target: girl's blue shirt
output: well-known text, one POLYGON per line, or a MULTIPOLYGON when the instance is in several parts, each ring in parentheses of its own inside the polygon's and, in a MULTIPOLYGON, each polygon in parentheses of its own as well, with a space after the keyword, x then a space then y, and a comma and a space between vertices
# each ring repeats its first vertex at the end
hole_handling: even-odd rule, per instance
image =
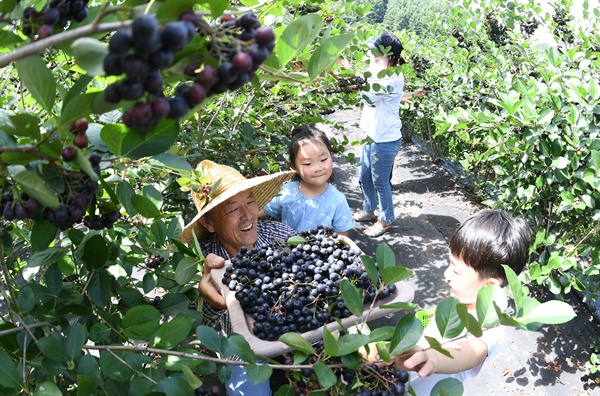
POLYGON ((352 214, 345 196, 331 184, 321 196, 313 198, 304 197, 299 189, 299 181, 293 181, 285 184, 277 196, 268 204, 264 208, 265 212, 270 216, 274 218, 279 218, 285 224, 291 227, 298 232, 314 229, 320 224, 326 227, 330 227, 337 232, 344 232, 349 230, 354 227, 354 223, 352 219, 352 214))

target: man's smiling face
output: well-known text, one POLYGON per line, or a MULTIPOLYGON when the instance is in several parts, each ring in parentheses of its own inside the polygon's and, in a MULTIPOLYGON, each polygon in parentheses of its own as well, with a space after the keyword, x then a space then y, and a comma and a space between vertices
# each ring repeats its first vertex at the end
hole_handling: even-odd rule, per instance
POLYGON ((208 231, 216 233, 218 239, 228 252, 233 256, 237 254, 242 246, 247 246, 249 249, 253 247, 257 239, 258 206, 251 189, 241 192, 212 209, 212 216, 204 216, 201 221, 208 231))

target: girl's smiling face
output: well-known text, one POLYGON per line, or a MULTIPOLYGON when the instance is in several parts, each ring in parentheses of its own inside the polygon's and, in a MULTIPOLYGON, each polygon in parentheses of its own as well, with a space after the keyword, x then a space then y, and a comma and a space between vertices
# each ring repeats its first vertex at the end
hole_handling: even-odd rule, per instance
POLYGON ((305 183, 315 186, 325 185, 331 176, 332 172, 332 156, 325 144, 316 138, 310 140, 304 140, 300 142, 300 147, 298 151, 294 162, 291 166, 300 176, 305 183))

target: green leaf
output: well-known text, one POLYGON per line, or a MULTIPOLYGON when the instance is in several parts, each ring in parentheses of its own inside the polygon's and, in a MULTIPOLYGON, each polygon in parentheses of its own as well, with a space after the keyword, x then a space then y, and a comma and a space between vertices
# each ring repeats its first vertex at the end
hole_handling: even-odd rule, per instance
POLYGON ((141 305, 134 307, 127 311, 123 318, 123 333, 129 338, 136 340, 141 340, 149 338, 156 330, 159 326, 161 315, 157 309, 149 305, 141 305))
POLYGON ((463 304, 459 304, 456 308, 457 308, 457 313, 461 321, 468 332, 472 334, 476 337, 482 337, 482 329, 476 318, 468 312, 467 306, 463 304))
POLYGON ((54 115, 53 108, 56 92, 56 83, 51 72, 50 72, 41 56, 31 56, 15 62, 19 77, 32 96, 43 108, 49 115, 54 115))
POLYGON ((51 248, 38 252, 34 253, 29 259, 27 263, 27 267, 31 268, 54 263, 66 256, 69 251, 68 248, 51 248))
POLYGON ((343 279, 340 283, 340 290, 344 301, 348 309, 350 310, 352 314, 360 318, 362 316, 364 309, 364 302, 362 297, 355 285, 351 283, 348 279, 343 279))
POLYGON ((198 266, 199 262, 197 259, 190 257, 184 257, 177 265, 175 273, 175 279, 177 283, 181 285, 186 284, 198 273, 198 266))
POLYGON ((10 116, 10 119, 14 128, 10 130, 10 133, 16 136, 21 136, 30 137, 37 140, 41 138, 39 124, 41 123, 39 118, 33 115, 29 114, 18 114, 10 116))
POLYGON ((445 297, 438 305, 436 309, 435 321, 441 336, 444 338, 450 339, 458 336, 465 329, 456 311, 456 306, 460 303, 458 299, 454 297, 445 297))
POLYGON ((327 389, 335 385, 337 381, 337 377, 333 371, 322 362, 319 361, 315 364, 314 369, 317 375, 319 383, 323 389, 327 389))
POLYGON ((323 26, 323 19, 317 14, 308 14, 299 18, 288 25, 277 40, 274 51, 280 62, 282 68, 304 50, 317 37, 323 26))
POLYGON ((501 288, 496 285, 484 285, 479 291, 477 295, 476 310, 478 321, 483 329, 495 326, 499 323, 499 319, 493 304, 495 304, 503 310, 505 310, 508 304, 506 296, 501 288))
POLYGON ((82 324, 78 323, 73 323, 69 328, 66 333, 66 353, 69 361, 74 362, 76 358, 82 354, 83 348, 87 340, 85 333, 85 330, 82 324))
POLYGON ((569 159, 565 158, 565 157, 560 156, 552 160, 552 165, 558 169, 565 169, 570 163, 569 159))
POLYGON ((324 350, 327 355, 332 356, 339 356, 339 346, 338 341, 339 337, 339 333, 337 332, 334 334, 324 325, 323 330, 324 350))
POLYGON ((108 352, 104 350, 100 352, 100 367, 103 374, 114 380, 123 382, 125 381, 129 381, 134 374, 134 370, 122 362, 127 360, 126 359, 127 352, 118 350, 108 352))
POLYGON ((165 168, 177 171, 192 171, 193 169, 189 163, 184 159, 175 154, 167 153, 163 153, 150 157, 147 161, 148 165, 157 167, 161 168, 165 168))
POLYGON ((273 370, 269 365, 263 364, 250 364, 245 367, 246 373, 251 382, 255 384, 260 384, 268 381, 272 374, 273 370))
POLYGON ((196 389, 202 386, 202 381, 191 369, 191 368, 186 365, 182 365, 180 370, 184 373, 185 377, 189 384, 193 389, 196 389))
POLYGON ((13 178, 25 191, 30 197, 33 197, 39 201, 41 205, 53 209, 60 207, 60 202, 58 198, 47 186, 45 182, 41 177, 34 173, 26 170, 24 170, 13 176, 13 178))
POLYGON ((93 342, 100 343, 106 340, 110 336, 112 329, 104 323, 95 323, 90 330, 90 338, 93 342))
POLYGON ((177 346, 177 344, 185 339, 189 334, 193 326, 193 321, 190 317, 178 316, 171 320, 162 324, 154 334, 150 338, 150 346, 154 348, 165 349, 169 350, 177 346))
POLYGON ((137 159, 162 153, 166 151, 173 145, 179 134, 179 128, 178 124, 175 120, 163 119, 156 126, 146 131, 141 131, 134 129, 130 129, 125 135, 122 142, 122 156, 132 159, 137 159))
POLYGON ((508 266, 503 264, 503 265, 508 283, 509 288, 511 291, 516 307, 517 312, 521 310, 523 305, 523 298, 525 294, 523 288, 519 279, 517 275, 512 268, 508 266))
POLYGON ((526 316, 517 319, 517 321, 523 324, 537 323, 546 324, 560 324, 565 323, 573 319, 576 315, 573 309, 570 305, 562 301, 555 300, 551 301, 545 302, 537 306, 526 316))
POLYGON ((127 212, 129 216, 135 216, 138 212, 131 203, 132 197, 136 196, 135 192, 129 183, 125 181, 118 182, 116 193, 120 203, 121 203, 127 212))
POLYGON ((296 246, 300 244, 302 244, 306 242, 305 238, 296 235, 289 238, 288 237, 287 243, 291 246, 296 246))
POLYGON ((370 257, 366 255, 361 255, 360 258, 371 281, 375 284, 377 284, 379 279, 378 270, 374 260, 370 257))
POLYGON ((413 275, 413 271, 405 267, 399 266, 392 267, 387 267, 381 270, 381 274, 384 285, 389 285, 406 279, 413 275))
POLYGON ((77 147, 74 147, 77 153, 75 159, 73 163, 79 167, 81 171, 82 171, 89 176, 91 180, 96 181, 100 178, 93 169, 91 163, 89 159, 81 149, 77 147))
POLYGON ((383 361, 390 362, 392 358, 392 357, 389 351, 388 345, 383 343, 377 343, 376 346, 377 352, 379 356, 383 361))
POLYGON ((156 287, 157 278, 155 274, 151 273, 146 273, 143 277, 142 286, 143 284, 143 289, 144 293, 148 293, 156 287))
POLYGON ((223 348, 224 350, 224 356, 232 356, 237 355, 245 361, 251 363, 256 363, 256 355, 248 343, 243 336, 234 333, 229 335, 226 339, 222 339, 222 341, 226 341, 227 345, 223 348))
POLYGON ((370 342, 373 342, 386 341, 392 338, 393 334, 395 331, 395 327, 393 326, 383 326, 372 330, 369 335, 370 339, 369 343, 370 342))
POLYGON ((149 199, 143 196, 135 194, 131 198, 131 203, 135 209, 138 213, 147 218, 153 218, 160 217, 161 213, 153 202, 149 199))
POLYGON ((315 353, 313 348, 310 342, 304 338, 298 333, 294 332, 290 332, 284 334, 279 337, 279 341, 280 341, 287 345, 291 347, 295 350, 303 352, 308 355, 314 355, 315 353))
POLYGON ((12 389, 22 389, 23 387, 22 377, 20 376, 15 364, 4 348, 0 348, 0 385, 12 389))
POLYGON ((157 246, 162 246, 164 243, 167 237, 167 228, 165 224, 162 220, 158 220, 153 222, 150 228, 153 238, 156 243, 157 246))
POLYGON ((31 287, 23 287, 20 291, 17 297, 17 301, 19 306, 20 311, 23 313, 29 313, 34 309, 36 300, 35 296, 35 292, 33 291, 31 287))
POLYGON ((450 358, 453 358, 451 354, 448 350, 444 349, 441 343, 436 339, 432 337, 427 336, 423 336, 429 344, 430 348, 437 351, 442 354, 450 358))
POLYGON ((393 251, 389 245, 385 243, 377 245, 376 254, 376 259, 379 270, 383 272, 384 268, 396 267, 396 262, 395 255, 393 251))
POLYGON ((77 65, 87 71, 87 74, 92 76, 105 74, 102 61, 109 52, 108 45, 96 39, 88 37, 83 37, 75 40, 71 45, 77 65))
POLYGON ((430 396, 462 396, 464 393, 464 387, 462 382, 455 378, 445 378, 435 384, 431 391, 430 396))
POLYGON ((118 124, 108 124, 101 129, 100 135, 101 139, 106 145, 109 149, 111 153, 118 157, 122 156, 123 148, 123 142, 128 131, 128 130, 124 125, 118 124))
POLYGON ((41 251, 47 249, 49 245, 53 242, 56 236, 58 229, 55 225, 45 220, 39 220, 34 223, 32 230, 31 237, 31 248, 33 252, 41 251))
POLYGON ((60 362, 67 362, 68 360, 65 350, 61 342, 56 338, 52 336, 47 336, 37 340, 36 344, 44 355, 46 357, 53 361, 60 362))
POLYGON ((54 263, 47 267, 46 272, 44 276, 47 288, 53 295, 58 296, 63 288, 63 275, 61 272, 58 264, 54 263))
POLYGON ((206 326, 197 326, 196 333, 199 340, 205 347, 214 352, 221 353, 221 340, 217 332, 213 328, 206 326))
POLYGON ((54 383, 47 381, 46 381, 42 383, 33 391, 33 396, 62 396, 63 394, 58 386, 54 383))
POLYGON ((313 53, 310 59, 308 67, 308 73, 311 79, 315 79, 322 72, 330 70, 340 56, 346 46, 352 41, 354 34, 350 33, 327 37, 321 40, 321 44, 313 53))
POLYGON ((357 351, 360 347, 366 345, 370 340, 370 336, 365 334, 347 334, 340 338, 338 343, 339 351, 339 355, 333 355, 336 356, 340 356, 350 354, 357 351))
POLYGON ((404 316, 397 324, 390 345, 390 354, 394 356, 399 355, 416 345, 423 333, 424 328, 421 322, 412 313, 404 316))
MULTIPOLYGON (((69 102, 73 100, 77 100, 78 95, 82 93, 90 82, 94 79, 92 76, 84 75, 80 75, 78 79, 71 87, 63 99, 63 105, 61 113, 61 117, 63 115, 65 107, 69 102)), ((89 135, 89 130, 85 132, 89 135)))
POLYGON ((94 235, 86 240, 83 249, 83 259, 88 269, 92 270, 102 268, 106 263, 108 259, 109 254, 108 247, 104 238, 100 235, 94 235))
POLYGON ((88 294, 93 302, 100 307, 104 307, 110 302, 111 290, 111 277, 105 269, 100 269, 94 271, 91 276, 90 280, 88 284, 88 294))

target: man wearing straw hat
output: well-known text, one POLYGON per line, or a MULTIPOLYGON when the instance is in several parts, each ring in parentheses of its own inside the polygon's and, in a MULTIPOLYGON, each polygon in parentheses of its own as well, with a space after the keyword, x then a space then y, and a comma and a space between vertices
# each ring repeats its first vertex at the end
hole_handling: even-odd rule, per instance
MULTIPOLYGON (((202 175, 210 178, 213 185, 219 183, 217 187, 208 195, 208 204, 206 197, 192 191, 192 195, 199 214, 185 227, 180 240, 186 243, 194 242, 194 237, 200 242, 204 256, 204 273, 198 287, 200 295, 204 298, 203 308, 204 324, 215 327, 218 323, 227 335, 232 332, 229 316, 224 298, 212 282, 210 276, 211 269, 222 267, 227 260, 236 255, 244 245, 250 250, 255 246, 261 246, 273 243, 276 239, 285 240, 295 234, 294 230, 281 222, 264 220, 258 221, 258 213, 280 190, 283 184, 293 176, 293 171, 283 172, 247 179, 239 172, 231 167, 217 164, 211 161, 206 160, 201 162, 197 168, 202 171, 202 175)), ((269 381, 259 384, 254 384, 248 380, 243 366, 230 365, 232 373, 226 384, 228 395, 271 395, 269 381)))

